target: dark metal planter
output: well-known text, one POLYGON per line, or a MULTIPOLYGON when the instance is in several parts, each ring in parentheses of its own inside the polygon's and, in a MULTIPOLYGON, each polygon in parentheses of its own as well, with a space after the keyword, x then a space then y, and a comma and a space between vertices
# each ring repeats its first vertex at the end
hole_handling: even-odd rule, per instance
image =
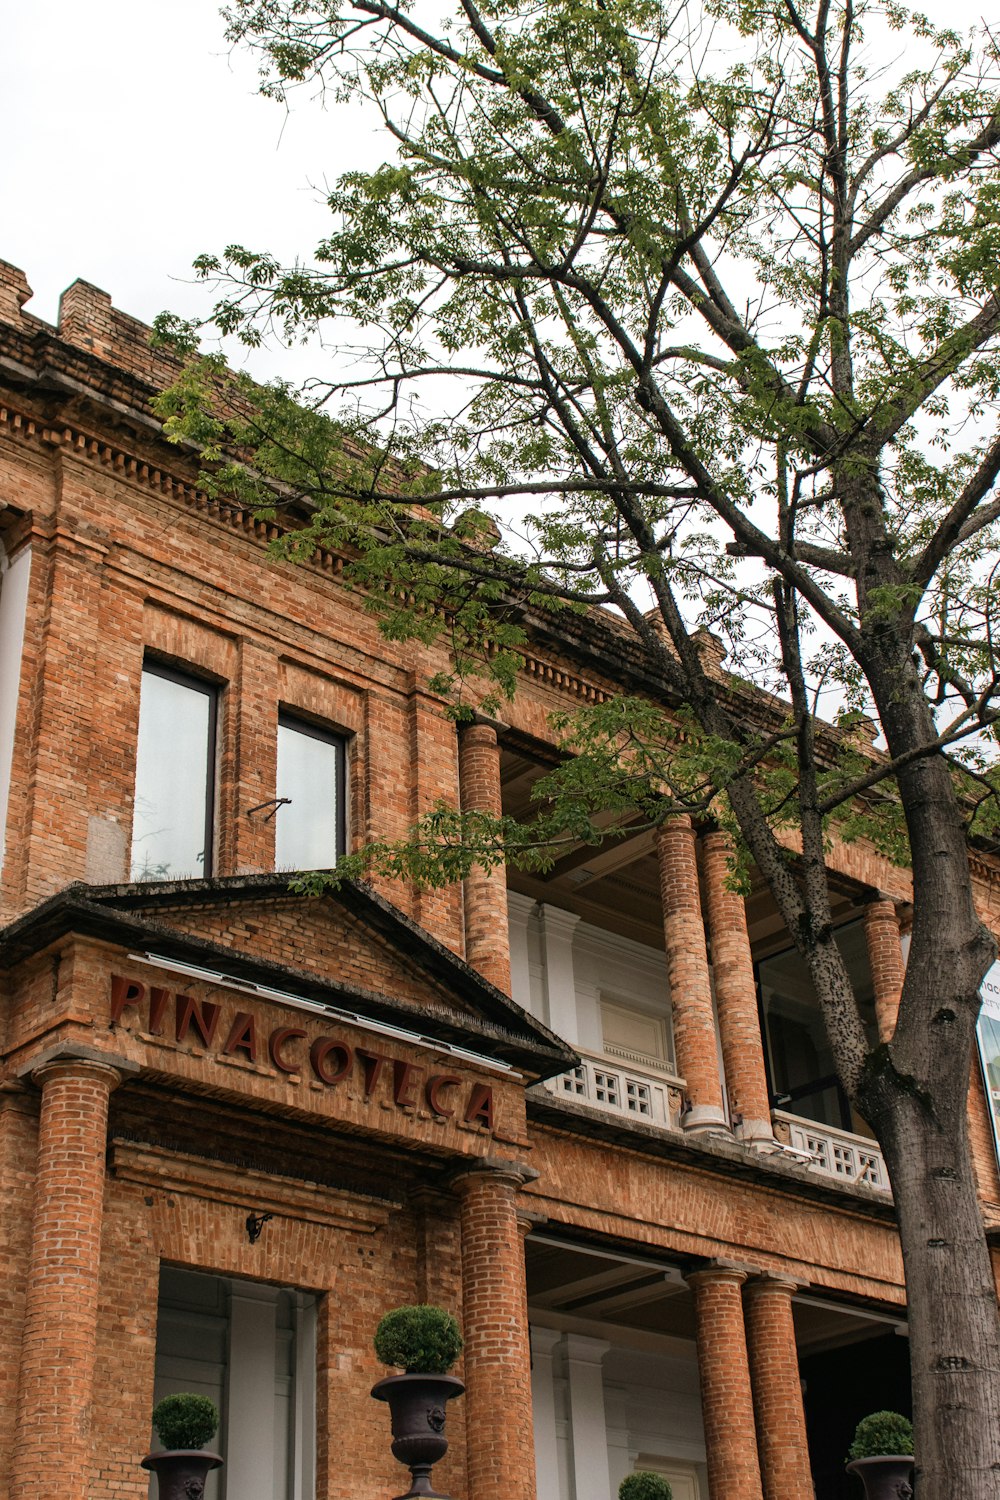
POLYGON ((857 1459, 847 1464, 847 1471, 858 1475, 865 1487, 865 1500, 912 1500, 914 1457, 905 1455, 885 1455, 857 1459))
POLYGON ((141 1460, 141 1466, 154 1472, 158 1481, 158 1500, 202 1500, 209 1471, 222 1465, 223 1461, 220 1455, 200 1449, 196 1450, 163 1450, 149 1454, 141 1460))
POLYGON ((416 1496, 428 1500, 449 1500, 431 1485, 430 1470, 447 1452, 448 1441, 444 1434, 447 1401, 464 1394, 465 1387, 461 1381, 449 1375, 406 1374, 383 1378, 370 1391, 374 1398, 388 1403, 391 1417, 393 1455, 410 1469, 412 1481, 410 1489, 396 1500, 412 1500, 416 1496))

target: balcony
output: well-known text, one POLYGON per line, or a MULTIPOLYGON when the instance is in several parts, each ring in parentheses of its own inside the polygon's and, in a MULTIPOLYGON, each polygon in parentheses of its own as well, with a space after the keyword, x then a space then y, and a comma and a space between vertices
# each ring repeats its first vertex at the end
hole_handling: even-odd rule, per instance
POLYGON ((602 1053, 581 1052, 581 1062, 575 1069, 545 1081, 540 1087, 556 1097, 592 1106, 616 1117, 675 1130, 682 1099, 682 1083, 676 1076, 647 1059, 621 1048, 606 1046, 602 1053))
MULTIPOLYGON (((678 1130, 684 1083, 676 1075, 627 1050, 608 1047, 601 1053, 582 1052, 579 1066, 537 1086, 555 1097, 590 1106, 620 1119, 636 1120, 668 1130, 678 1130)), ((794 1159, 801 1165, 824 1176, 854 1184, 866 1185, 886 1193, 891 1192, 885 1161, 876 1141, 777 1110, 773 1112, 775 1150, 794 1159)))
POLYGON ((891 1191, 884 1159, 876 1141, 776 1110, 772 1114, 776 1140, 791 1150, 815 1171, 827 1176, 856 1184, 864 1184, 887 1193, 891 1191))

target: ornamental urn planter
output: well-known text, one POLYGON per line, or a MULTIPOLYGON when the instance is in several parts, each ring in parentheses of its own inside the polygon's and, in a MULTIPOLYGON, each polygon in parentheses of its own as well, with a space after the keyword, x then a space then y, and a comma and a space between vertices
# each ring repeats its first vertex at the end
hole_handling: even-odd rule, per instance
POLYGON ((914 1459, 912 1455, 878 1455, 854 1460, 846 1465, 847 1471, 858 1475, 865 1487, 865 1500, 913 1500, 913 1475, 914 1459))
POLYGON ((158 1481, 158 1500, 202 1500, 209 1471, 222 1465, 223 1461, 220 1455, 201 1449, 168 1449, 151 1453, 141 1460, 141 1466, 155 1473, 158 1481))
POLYGON ((407 1492, 396 1500, 414 1500, 417 1496, 427 1500, 449 1500, 431 1485, 430 1473, 433 1466, 448 1450, 448 1440, 444 1434, 447 1401, 464 1394, 464 1383, 451 1375, 410 1373, 382 1378, 370 1391, 374 1398, 388 1403, 391 1417, 392 1441, 391 1447, 394 1457, 410 1469, 412 1483, 407 1492))

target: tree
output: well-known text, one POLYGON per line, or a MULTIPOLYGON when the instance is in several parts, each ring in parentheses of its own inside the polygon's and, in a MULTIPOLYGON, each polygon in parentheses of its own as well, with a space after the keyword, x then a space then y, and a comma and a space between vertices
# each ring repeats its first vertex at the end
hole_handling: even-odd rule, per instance
MULTIPOLYGON (((511 691, 529 630, 605 605, 629 621, 645 653, 647 688, 564 722, 568 759, 549 779, 530 827, 438 810, 404 847, 369 852, 386 867, 434 880, 461 874, 473 858, 544 862, 560 836, 601 838, 608 813, 658 822, 679 806, 731 820, 812 973, 844 1088, 878 1135, 894 1187, 909 1296, 919 1494, 993 1497, 1000 1468, 1000 1322, 969 1152, 965 1110, 981 981, 996 949, 974 908, 967 842, 995 828, 1000 436, 1000 54, 989 35, 967 41, 888 0, 676 0, 459 1, 431 17, 391 0, 237 0, 227 14, 230 39, 259 51, 264 89, 283 100, 295 84, 318 84, 379 111, 393 158, 373 172, 347 172, 331 193, 332 229, 309 263, 284 269, 271 255, 235 247, 197 264, 221 288, 213 323, 253 344, 269 325, 293 340, 346 317, 360 333, 359 361, 300 392, 240 384, 227 412, 218 407, 219 361, 195 360, 162 406, 175 433, 201 443, 212 485, 264 510, 299 505, 291 549, 340 546, 389 632, 447 644, 451 665, 436 684, 457 698, 511 691), (898 1024, 888 1044, 870 1046, 832 930, 823 848, 832 819, 846 836, 863 832, 913 866, 914 928, 898 1024), (750 718, 704 669, 698 629, 720 632, 740 673, 783 694, 784 709, 750 718), (832 700, 843 722, 867 713, 884 736, 884 754, 849 753, 818 716, 832 700)), ((161 331, 190 348, 194 331, 165 318, 161 331)))

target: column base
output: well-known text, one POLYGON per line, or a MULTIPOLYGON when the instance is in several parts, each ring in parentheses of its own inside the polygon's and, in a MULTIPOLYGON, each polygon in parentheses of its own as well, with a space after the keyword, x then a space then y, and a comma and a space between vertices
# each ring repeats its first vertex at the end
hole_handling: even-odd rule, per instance
POLYGON ((722 1133, 730 1137, 731 1131, 721 1106, 700 1105, 691 1107, 680 1116, 680 1127, 686 1134, 709 1133, 722 1133))
POLYGON ((771 1119, 751 1119, 745 1118, 734 1128, 734 1134, 740 1142, 749 1147, 772 1147, 774 1143, 774 1133, 771 1119))

